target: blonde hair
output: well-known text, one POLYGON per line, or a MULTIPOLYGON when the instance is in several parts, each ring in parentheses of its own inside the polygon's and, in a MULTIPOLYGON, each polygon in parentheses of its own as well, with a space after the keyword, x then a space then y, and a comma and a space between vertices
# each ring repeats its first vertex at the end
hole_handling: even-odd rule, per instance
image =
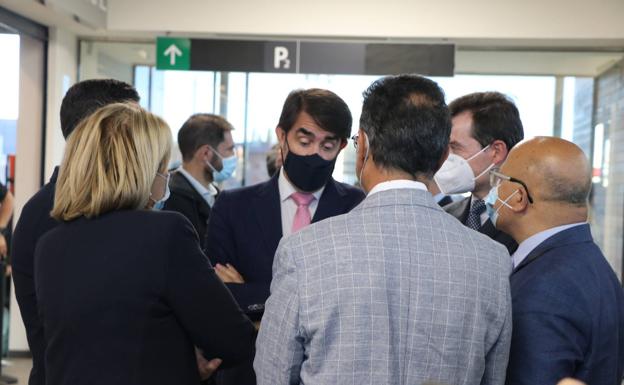
POLYGON ((54 206, 51 214, 55 219, 67 221, 83 216, 89 218, 97 216, 113 210, 143 208, 147 205, 156 173, 166 169, 169 160, 172 144, 171 130, 164 120, 131 103, 114 103, 100 108, 80 123, 68 139, 56 186, 54 206))

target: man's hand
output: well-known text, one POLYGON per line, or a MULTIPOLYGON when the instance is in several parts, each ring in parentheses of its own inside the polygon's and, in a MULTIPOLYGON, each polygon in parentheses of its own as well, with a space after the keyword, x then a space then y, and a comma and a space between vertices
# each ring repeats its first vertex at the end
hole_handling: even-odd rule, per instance
POLYGON ((228 263, 225 266, 217 263, 215 266, 215 271, 219 278, 225 283, 237 283, 241 284, 245 282, 243 278, 237 270, 233 266, 228 263))
POLYGON ((3 258, 7 256, 7 250, 8 252, 6 240, 4 236, 0 232, 0 257, 2 257, 3 258))
POLYGON ((222 362, 222 360, 218 358, 213 359, 209 361, 206 359, 198 348, 195 348, 196 358, 201 381, 203 381, 211 377, 218 368, 222 362))

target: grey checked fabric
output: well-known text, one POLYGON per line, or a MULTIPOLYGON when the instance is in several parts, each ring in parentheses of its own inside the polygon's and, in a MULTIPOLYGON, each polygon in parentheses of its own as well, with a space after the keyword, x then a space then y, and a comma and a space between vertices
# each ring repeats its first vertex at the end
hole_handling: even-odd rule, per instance
POLYGON ((274 260, 271 290, 256 345, 257 351, 254 364, 258 385, 302 384, 326 385, 347 384, 375 384, 418 385, 429 382, 452 385, 469 384, 504 384, 511 336, 510 258, 505 248, 481 234, 470 230, 440 208, 428 192, 411 189, 395 189, 370 195, 351 212, 309 226, 292 236, 282 239, 274 260))
POLYGON ((481 226, 481 214, 485 213, 486 207, 484 201, 480 199, 477 199, 471 202, 471 207, 466 221, 466 225, 470 228, 474 230, 478 230, 481 226))

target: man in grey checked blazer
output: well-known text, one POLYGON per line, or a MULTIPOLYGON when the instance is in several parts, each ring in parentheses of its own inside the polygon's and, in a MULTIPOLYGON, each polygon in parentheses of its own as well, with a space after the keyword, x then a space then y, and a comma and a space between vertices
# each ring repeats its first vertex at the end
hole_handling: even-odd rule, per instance
POLYGON ((356 138, 358 175, 368 197, 349 213, 316 223, 282 240, 275 257, 271 290, 257 342, 257 353, 254 364, 258 385, 303 384, 480 384, 503 384, 508 360, 511 330, 511 310, 509 285, 510 259, 505 247, 466 227, 439 207, 424 187, 447 156, 450 122, 442 90, 432 81, 412 74, 378 79, 365 93, 359 134, 356 138))

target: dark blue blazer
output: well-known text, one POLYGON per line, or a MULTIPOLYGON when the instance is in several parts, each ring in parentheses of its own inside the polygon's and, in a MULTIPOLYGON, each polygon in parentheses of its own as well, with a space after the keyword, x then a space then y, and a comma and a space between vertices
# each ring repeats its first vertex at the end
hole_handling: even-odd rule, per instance
POLYGON ((55 186, 58 174, 58 167, 56 167, 50 181, 37 192, 26 204, 23 208, 15 229, 12 240, 11 260, 16 297, 25 327, 29 347, 31 351, 33 360, 33 366, 30 374, 29 385, 42 385, 46 384, 45 377, 44 356, 46 344, 44 337, 43 326, 38 314, 37 303, 34 281, 34 254, 35 246, 41 236, 59 224, 50 215, 54 201, 55 186))
POLYGON ((507 379, 509 385, 555 384, 564 377, 573 377, 592 385, 613 385, 622 383, 624 359, 624 293, 617 277, 592 238, 589 225, 585 224, 558 233, 546 240, 530 253, 511 274, 511 288, 513 312, 513 333, 507 379))
POLYGON ((221 358, 224 369, 253 358, 254 328, 215 273, 199 246, 197 235, 190 222, 179 213, 142 210, 119 210, 90 219, 82 217, 59 225, 40 238, 35 250, 35 285, 39 309, 47 343, 45 355, 46 383, 50 385, 101 384, 199 385, 199 379, 194 347, 200 347, 208 359, 221 358))
MULTIPOLYGON (((232 264, 241 274, 245 280, 245 284, 227 284, 243 310, 254 319, 259 319, 264 309, 264 304, 269 295, 274 255, 282 235, 281 210, 278 182, 278 173, 268 181, 253 186, 227 191, 222 191, 215 203, 209 220, 208 237, 206 253, 213 263, 232 264)), ((327 218, 348 212, 366 197, 362 190, 336 181, 330 178, 320 199, 312 222, 317 222, 327 218)))

